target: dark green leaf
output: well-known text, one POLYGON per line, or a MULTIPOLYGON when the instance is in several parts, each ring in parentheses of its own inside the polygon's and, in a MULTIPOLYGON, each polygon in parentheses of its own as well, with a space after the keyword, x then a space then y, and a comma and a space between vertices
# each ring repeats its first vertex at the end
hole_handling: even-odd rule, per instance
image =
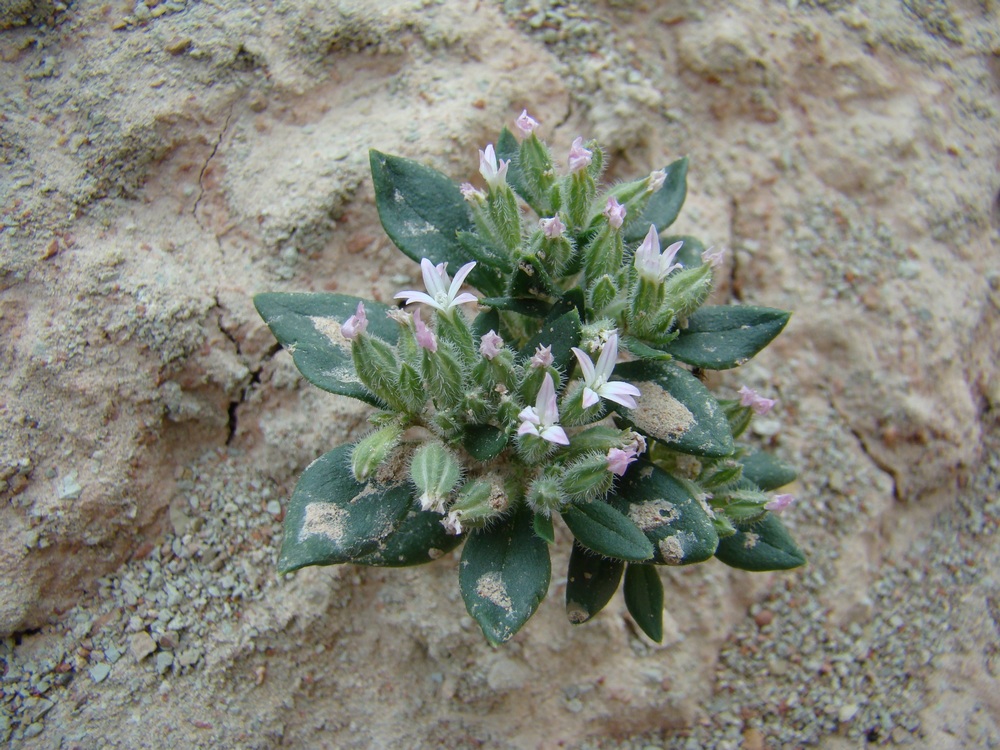
POLYGON ((603 501, 594 501, 568 505, 559 512, 579 543, 593 551, 613 558, 630 561, 639 561, 648 560, 654 556, 654 547, 640 529, 629 518, 603 501))
POLYGON ((499 314, 494 310, 485 310, 477 315, 474 319, 470 327, 473 338, 477 340, 487 333, 491 330, 498 332, 500 331, 500 321, 499 314))
POLYGON ((383 567, 403 567, 424 564, 438 559, 458 546, 464 540, 462 536, 449 534, 441 524, 442 516, 438 512, 422 511, 414 503, 398 528, 378 543, 375 551, 352 561, 360 565, 383 567))
POLYGON ((505 432, 494 426, 485 424, 470 425, 465 428, 462 444, 472 457, 479 461, 485 462, 491 460, 500 454, 507 445, 508 438, 505 432))
POLYGON ((580 316, 575 308, 555 320, 545 323, 542 328, 522 349, 520 353, 523 358, 527 359, 533 356, 538 346, 551 346, 554 365, 559 368, 565 369, 573 356, 571 349, 579 344, 581 332, 581 325, 580 316))
POLYGON ((533 527, 533 513, 523 506, 512 515, 489 528, 472 532, 464 546, 459 575, 460 586, 468 612, 477 621, 491 645, 497 645, 510 639, 532 615, 547 592, 551 571, 547 544, 535 534, 533 527))
POLYGON ((610 559, 594 554, 574 541, 567 573, 566 602, 567 615, 571 623, 576 624, 584 623, 600 612, 610 600, 619 586, 624 568, 624 562, 616 559, 610 559))
POLYGON ((548 544, 553 544, 555 541, 554 529, 551 516, 545 515, 541 513, 534 513, 533 526, 536 534, 548 544))
POLYGON ((356 373, 351 355, 351 342, 344 338, 340 332, 342 323, 355 313, 359 302, 364 302, 369 322, 368 333, 393 344, 398 337, 399 326, 384 315, 390 308, 383 304, 346 295, 322 293, 265 293, 254 296, 254 305, 281 345, 291 353, 295 364, 306 379, 326 391, 359 399, 373 405, 381 405, 380 400, 362 384, 356 373))
POLYGON ((688 157, 684 157, 668 165, 666 181, 659 191, 652 196, 646 207, 639 217, 627 225, 624 236, 626 242, 640 241, 648 232, 650 224, 655 225, 659 233, 674 223, 683 205, 686 195, 686 179, 688 167, 688 157))
POLYGON ((623 591, 627 608, 638 626, 650 638, 657 643, 661 642, 663 637, 662 620, 664 604, 664 595, 662 583, 654 565, 629 563, 626 570, 623 591))
MULTIPOLYGON (((472 259, 457 238, 458 232, 473 232, 474 228, 466 203, 457 185, 440 172, 414 161, 370 150, 370 161, 379 216, 386 233, 402 252, 417 262, 426 257, 435 263, 448 262, 451 275, 472 259)), ((502 287, 500 274, 480 262, 468 277, 469 283, 488 294, 497 294, 502 287)))
POLYGON ((479 305, 499 310, 508 311, 535 318, 545 318, 553 308, 551 304, 538 299, 530 298, 486 297, 479 300, 479 305))
POLYGON ((771 491, 790 483, 796 479, 797 473, 793 467, 769 453, 760 451, 742 459, 743 469, 743 478, 748 479, 765 492, 771 491))
POLYGON ((734 444, 726 416, 716 400, 703 384, 690 372, 671 362, 637 361, 619 365, 614 372, 617 376, 636 385, 642 393, 636 409, 631 411, 616 406, 617 411, 641 432, 663 442, 678 452, 714 457, 728 456, 734 451, 734 444))
POLYGON ((806 559, 779 518, 769 512, 757 523, 738 529, 734 535, 721 539, 715 555, 722 562, 732 567, 750 571, 767 571, 792 569, 805 564, 806 559))
POLYGON ((641 462, 632 465, 619 485, 609 494, 608 502, 625 515, 643 532, 656 551, 652 563, 671 565, 684 565, 705 561, 715 553, 719 539, 710 515, 681 482, 652 464, 641 462))
POLYGON ((667 361, 673 359, 672 355, 660 349, 654 348, 648 345, 636 338, 631 336, 625 336, 621 343, 631 354, 641 359, 667 361))
POLYGON ((350 455, 353 445, 345 444, 324 455, 309 465, 299 479, 288 505, 284 525, 284 537, 278 562, 279 572, 285 573, 310 565, 326 565, 351 562, 375 550, 381 541, 391 534, 403 520, 411 504, 411 488, 404 478, 383 484, 374 479, 360 484, 354 478, 350 466, 350 455))
POLYGON ((700 308, 688 318, 687 325, 673 342, 666 345, 664 349, 680 360, 692 365, 706 369, 722 370, 742 365, 771 342, 782 331, 790 316, 788 312, 769 308, 741 306, 709 306, 700 308))

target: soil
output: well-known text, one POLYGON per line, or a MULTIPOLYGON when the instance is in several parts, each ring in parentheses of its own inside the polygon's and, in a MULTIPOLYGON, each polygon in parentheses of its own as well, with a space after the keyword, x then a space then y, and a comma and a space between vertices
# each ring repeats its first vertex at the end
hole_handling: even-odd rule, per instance
POLYGON ((628 1, 320 0, 238 3, 163 0, 99 3, 0 0, 0 635, 0 739, 22 748, 156 747, 841 748, 892 744, 939 748, 1000 747, 1000 423, 1000 147, 1000 6, 990 0, 628 1), (561 154, 579 134, 608 148, 611 178, 635 177, 689 155, 688 200, 674 230, 730 249, 717 299, 794 310, 790 325, 768 350, 740 369, 712 376, 711 387, 732 393, 744 383, 779 401, 752 436, 800 468, 796 505, 784 515, 811 560, 802 570, 779 574, 743 574, 716 562, 667 570, 664 643, 648 642, 627 616, 620 594, 593 622, 570 626, 563 603, 569 532, 558 526, 550 596, 511 643, 491 649, 464 610, 457 588, 457 552, 416 569, 312 568, 279 579, 274 569, 284 504, 299 472, 319 455, 364 433, 368 407, 307 385, 254 311, 251 295, 265 291, 337 291, 385 301, 419 281, 419 268, 395 250, 378 224, 367 149, 419 159, 463 182, 476 174, 477 152, 526 107, 541 123, 540 134, 561 154))

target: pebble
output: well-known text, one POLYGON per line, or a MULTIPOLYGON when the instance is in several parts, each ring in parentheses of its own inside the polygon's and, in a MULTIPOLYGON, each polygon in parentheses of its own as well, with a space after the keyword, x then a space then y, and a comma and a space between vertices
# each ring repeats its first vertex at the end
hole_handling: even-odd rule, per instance
POLYGON ((152 637, 145 631, 141 631, 132 635, 129 640, 129 650, 136 662, 140 662, 156 650, 156 644, 152 637))
POLYGON ((162 651, 156 654, 156 670, 158 674, 164 674, 173 665, 174 659, 174 655, 168 651, 162 651))
POLYGON ((95 683, 100 683, 104 681, 110 673, 111 669, 110 665, 106 663, 101 663, 92 667, 89 671, 91 677, 95 683))

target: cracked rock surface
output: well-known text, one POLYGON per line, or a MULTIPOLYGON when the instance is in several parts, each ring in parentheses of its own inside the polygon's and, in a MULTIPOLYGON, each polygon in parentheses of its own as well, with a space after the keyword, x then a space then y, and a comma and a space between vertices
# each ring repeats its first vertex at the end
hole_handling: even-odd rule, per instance
MULTIPOLYGON (((991 3, 898 1, 650 2, 291 0, 271 4, 146 0, 132 5, 0 1, 0 635, 0 739, 25 747, 302 747, 853 748, 865 743, 941 748, 1000 747, 1000 551, 1000 365, 999 9, 991 3), (666 571, 665 643, 645 642, 616 598, 601 617, 577 629, 566 622, 558 571, 549 597, 523 632, 500 650, 487 647, 460 602, 454 556, 414 570, 312 569, 278 580, 273 569, 284 503, 300 470, 321 453, 364 434, 367 408, 305 385, 254 311, 250 297, 260 291, 339 291, 386 301, 420 276, 381 231, 373 202, 367 148, 420 159, 462 181, 475 175, 479 149, 526 106, 541 122, 541 135, 561 154, 578 134, 608 146, 611 178, 625 180, 689 154, 689 196, 675 230, 730 249, 716 301, 780 306, 795 313, 783 336, 742 370, 714 375, 713 387, 731 392, 744 383, 780 400, 753 437, 800 467, 799 504, 785 514, 810 558, 809 568, 781 575, 745 575, 716 563, 666 571)), ((568 538, 560 531, 553 571, 565 567, 568 538)))

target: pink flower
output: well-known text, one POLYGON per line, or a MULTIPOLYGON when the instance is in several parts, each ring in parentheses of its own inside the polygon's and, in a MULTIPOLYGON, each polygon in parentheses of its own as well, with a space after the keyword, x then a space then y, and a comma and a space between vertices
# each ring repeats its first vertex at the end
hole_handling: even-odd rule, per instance
POLYGON ((631 409, 638 405, 633 398, 642 395, 637 387, 629 383, 609 380, 617 360, 618 348, 618 335, 614 332, 603 346, 596 366, 588 355, 579 348, 573 347, 572 351, 580 364, 585 385, 582 402, 584 407, 588 408, 598 403, 602 397, 631 409))
POLYGON ((752 408, 755 413, 762 416, 767 414, 776 404, 776 400, 764 398, 748 387, 744 385, 738 392, 742 406, 752 408))
POLYGON ((778 494, 771 500, 764 505, 764 508, 769 511, 775 513, 780 513, 792 505, 797 499, 791 494, 778 494))
POLYGON ((437 352, 437 343, 435 335, 421 319, 419 307, 413 312, 413 318, 415 329, 415 335, 418 345, 431 353, 437 352))
POLYGON ((553 364, 553 356, 551 352, 551 345, 543 347, 539 345, 536 350, 535 354, 530 358, 530 366, 537 369, 549 367, 553 364))
POLYGON ((664 184, 667 177, 667 173, 666 170, 659 170, 651 173, 647 179, 647 191, 653 193, 654 193, 660 190, 664 184))
POLYGON ((583 148, 583 141, 582 137, 577 137, 572 143, 570 153, 569 151, 568 165, 571 173, 577 172, 591 164, 592 160, 592 151, 583 148))
POLYGON ((458 293, 466 277, 475 266, 475 262, 466 263, 457 273, 454 280, 450 280, 446 271, 448 263, 441 263, 436 266, 429 260, 425 258, 421 260, 422 275, 427 293, 417 291, 405 290, 394 295, 394 299, 405 299, 407 305, 415 302, 428 305, 442 312, 447 312, 453 307, 470 302, 474 302, 478 299, 470 293, 458 293))
POLYGON ((499 166, 493 145, 489 143, 485 150, 480 150, 480 172, 483 177, 491 188, 495 188, 506 183, 506 175, 510 160, 500 160, 499 166))
POLYGON ((480 352, 486 359, 491 360, 503 349, 504 341, 494 330, 490 330, 487 334, 483 335, 481 339, 480 352))
POLYGON ((640 246, 635 252, 634 265, 637 271, 646 278, 660 283, 673 271, 681 267, 680 263, 674 263, 674 259, 682 244, 681 240, 672 244, 661 254, 658 234, 654 225, 650 225, 650 229, 640 246))
POLYGON ((543 232, 548 239, 556 239, 560 237, 564 231, 565 227, 557 216, 550 218, 542 218, 539 223, 543 232))
POLYGON ((526 108, 517 119, 514 124, 522 137, 528 137, 532 132, 540 123, 528 115, 526 108))
POLYGON ((550 373, 546 373, 542 385, 539 390, 534 407, 527 407, 520 412, 519 417, 522 421, 517 432, 519 436, 529 434, 534 435, 556 445, 569 445, 569 440, 563 428, 557 424, 559 417, 554 384, 550 373))
POLYGON ((620 228, 623 224, 626 213, 626 208, 613 196, 609 197, 603 214, 607 219, 612 228, 620 228))
POLYGON ((611 448, 608 453, 607 458, 608 470, 618 476, 623 476, 630 464, 636 460, 637 456, 636 452, 630 449, 611 448))
POLYGON ((701 257, 702 261, 709 264, 714 268, 716 268, 722 265, 726 251, 724 247, 716 251, 712 248, 708 248, 702 252, 701 257))
POLYGON ((348 318, 341 326, 341 332, 344 337, 349 340, 353 340, 359 335, 365 333, 368 325, 368 321, 363 302, 359 302, 355 314, 348 318))

